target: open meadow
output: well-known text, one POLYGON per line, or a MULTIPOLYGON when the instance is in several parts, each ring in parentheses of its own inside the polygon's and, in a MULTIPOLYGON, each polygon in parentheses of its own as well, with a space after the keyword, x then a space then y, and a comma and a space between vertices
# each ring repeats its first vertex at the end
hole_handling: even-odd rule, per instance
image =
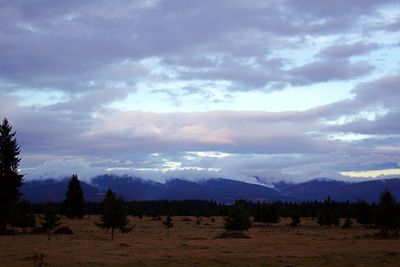
POLYGON ((350 229, 320 227, 311 219, 302 219, 302 225, 298 227, 288 227, 289 219, 282 219, 279 224, 267 227, 255 226, 248 231, 249 239, 220 239, 215 237, 224 231, 222 217, 202 217, 199 225, 196 217, 173 217, 174 226, 168 235, 162 221, 155 221, 148 217, 130 217, 131 224, 136 226, 130 233, 122 234, 117 231, 114 240, 110 240, 111 234, 94 225, 98 220, 97 216, 87 216, 82 220, 74 220, 62 219, 62 226, 69 226, 73 231, 74 235, 53 235, 49 242, 46 234, 18 234, 14 236, 0 236, 0 265, 9 267, 30 266, 39 266, 35 255, 44 254, 43 261, 48 266, 399 266, 400 258, 400 239, 377 240, 372 236, 377 230, 355 225, 350 229))

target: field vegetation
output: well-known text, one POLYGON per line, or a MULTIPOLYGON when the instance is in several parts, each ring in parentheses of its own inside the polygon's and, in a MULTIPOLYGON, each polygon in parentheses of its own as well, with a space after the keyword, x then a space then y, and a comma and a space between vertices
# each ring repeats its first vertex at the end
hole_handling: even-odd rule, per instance
MULTIPOLYGON (((301 225, 292 228, 290 218, 282 218, 279 223, 269 226, 256 224, 245 233, 251 238, 244 239, 232 238, 217 238, 224 230, 224 219, 220 217, 202 217, 199 225, 197 217, 172 216, 174 227, 169 229, 169 235, 163 222, 167 218, 163 217, 161 221, 145 216, 141 218, 129 216, 129 224, 135 226, 131 232, 123 234, 116 230, 113 242, 111 239, 111 232, 94 226, 99 220, 98 216, 85 216, 82 220, 62 218, 60 227, 67 226, 72 230, 73 235, 53 234, 50 242, 46 233, 36 234, 19 232, 14 235, 0 236, 0 266, 35 266, 34 263, 51 266, 397 266, 400 261, 400 240, 395 238, 383 239, 375 235, 378 231, 355 223, 348 230, 338 226, 319 226, 314 218, 301 218, 301 225)), ((341 219, 341 225, 345 219, 341 219)))

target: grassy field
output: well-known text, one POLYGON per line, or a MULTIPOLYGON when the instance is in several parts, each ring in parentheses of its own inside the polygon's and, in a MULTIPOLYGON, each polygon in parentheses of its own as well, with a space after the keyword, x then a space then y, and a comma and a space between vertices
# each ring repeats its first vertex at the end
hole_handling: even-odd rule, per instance
POLYGON ((288 227, 289 220, 284 219, 277 225, 268 227, 256 226, 248 230, 249 239, 217 239, 216 236, 223 232, 223 219, 219 217, 213 218, 202 218, 199 226, 196 222, 197 218, 173 217, 175 226, 170 231, 169 236, 161 221, 154 221, 146 217, 142 219, 130 218, 131 224, 136 226, 131 233, 125 234, 116 233, 114 241, 110 240, 110 233, 94 226, 94 222, 99 220, 96 216, 89 216, 81 220, 71 220, 63 219, 61 226, 68 226, 74 231, 74 235, 53 235, 49 242, 46 235, 19 234, 15 236, 0 236, 0 266, 34 266, 34 254, 43 254, 47 266, 286 266, 400 266, 400 240, 380 240, 372 237, 376 231, 356 225, 350 229, 320 227, 312 219, 302 219, 302 225, 298 227, 288 227))

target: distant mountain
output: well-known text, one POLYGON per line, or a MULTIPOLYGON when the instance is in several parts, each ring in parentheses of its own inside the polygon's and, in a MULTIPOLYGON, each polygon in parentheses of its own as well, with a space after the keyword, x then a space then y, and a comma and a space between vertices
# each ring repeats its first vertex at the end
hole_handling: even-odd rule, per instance
MULTIPOLYGON (((172 200, 197 199, 211 199, 222 202, 230 203, 237 199, 246 199, 256 201, 272 201, 282 199, 282 194, 275 190, 264 186, 252 184, 226 179, 213 179, 196 182, 179 179, 173 179, 168 181, 164 184, 133 177, 108 175, 103 175, 94 178, 91 184, 81 182, 86 201, 101 201, 107 189, 110 188, 119 195, 123 196, 125 200, 161 200, 165 199, 172 200)), ((23 183, 22 190, 25 198, 35 203, 50 201, 58 202, 63 201, 68 183, 68 179, 60 181, 49 180, 41 181, 34 181, 23 183)))
POLYGON ((400 178, 391 179, 368 181, 358 183, 348 184, 345 187, 333 189, 330 195, 331 195, 334 200, 341 201, 356 201, 362 199, 368 202, 378 202, 380 193, 387 189, 395 196, 397 201, 400 202, 400 178))
POLYGON ((184 180, 176 179, 168 181, 165 185, 164 198, 167 199, 211 199, 230 203, 238 199, 247 199, 255 201, 272 201, 281 199, 282 195, 278 191, 264 186, 226 179, 219 178, 217 179, 211 179, 198 182, 193 182, 184 180))
POLYGON ((313 200, 317 199, 318 200, 326 198, 328 195, 332 195, 333 191, 341 188, 347 185, 345 182, 339 181, 323 178, 316 179, 301 183, 292 185, 285 188, 283 188, 281 192, 285 195, 290 196, 294 196, 306 200, 313 200))
POLYGON ((322 200, 329 196, 336 201, 351 201, 364 200, 368 202, 379 202, 379 196, 384 190, 388 189, 395 195, 397 200, 400 201, 400 178, 395 178, 393 179, 387 179, 366 181, 355 183, 347 183, 345 182, 327 179, 316 179, 302 183, 296 184, 286 188, 281 192, 286 196, 296 197, 305 200, 322 200))
MULTIPOLYGON (((317 179, 297 184, 280 183, 273 187, 269 187, 221 178, 209 179, 196 182, 179 179, 173 179, 163 183, 145 180, 137 177, 107 175, 103 175, 94 178, 90 184, 81 182, 86 201, 98 202, 102 200, 107 189, 110 188, 128 201, 133 200, 155 200, 212 199, 216 201, 230 203, 237 199, 245 199, 255 201, 274 201, 278 200, 287 201, 322 200, 328 196, 337 201, 355 201, 361 199, 371 202, 377 202, 382 191, 389 189, 400 201, 400 179, 377 180, 355 183, 349 183, 327 179, 317 179)), ((68 183, 68 179, 60 181, 49 180, 39 181, 29 181, 24 183, 21 190, 27 200, 36 203, 49 201, 58 202, 63 201, 68 183)))
POLYGON ((108 175, 103 175, 95 177, 92 181, 92 185, 97 187, 104 191, 105 191, 109 188, 125 198, 127 200, 151 200, 158 199, 162 198, 163 194, 162 193, 165 189, 165 185, 163 184, 148 180, 144 180, 140 178, 136 177, 108 175))

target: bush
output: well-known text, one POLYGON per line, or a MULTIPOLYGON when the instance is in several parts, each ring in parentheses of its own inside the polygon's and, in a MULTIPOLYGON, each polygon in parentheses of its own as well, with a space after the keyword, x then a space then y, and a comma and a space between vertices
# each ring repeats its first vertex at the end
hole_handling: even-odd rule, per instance
POLYGON ((342 226, 343 229, 346 229, 351 227, 353 222, 352 223, 352 219, 350 218, 346 218, 342 226))
POLYGON ((240 201, 236 201, 231 210, 230 214, 227 218, 223 218, 225 219, 225 223, 224 228, 225 226, 226 231, 235 231, 242 232, 247 230, 251 227, 251 223, 250 219, 249 214, 243 205, 240 201))
POLYGON ((73 235, 73 231, 67 226, 63 226, 63 227, 58 228, 54 230, 53 234, 71 235, 73 235))
POLYGON ((300 223, 300 216, 297 214, 295 214, 291 216, 292 221, 291 221, 290 225, 293 227, 295 227, 299 225, 300 223))
POLYGON ((47 233, 47 230, 45 228, 41 227, 36 227, 31 230, 31 234, 42 234, 47 233))

